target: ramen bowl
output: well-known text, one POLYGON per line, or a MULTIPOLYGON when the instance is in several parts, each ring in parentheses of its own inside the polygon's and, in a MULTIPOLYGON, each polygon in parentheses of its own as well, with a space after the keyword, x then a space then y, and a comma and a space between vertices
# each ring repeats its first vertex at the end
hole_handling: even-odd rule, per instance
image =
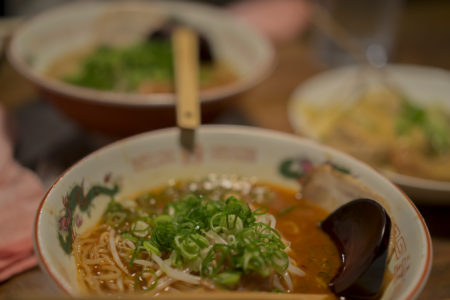
MULTIPOLYGON (((338 103, 343 104, 339 106, 350 110, 354 108, 358 102, 354 99, 363 88, 379 91, 386 83, 397 93, 399 97, 408 99, 414 105, 421 108, 436 108, 450 116, 450 88, 448 84, 450 80, 450 73, 442 69, 430 67, 410 65, 392 64, 378 72, 371 72, 355 66, 347 66, 327 71, 314 76, 298 86, 291 97, 288 107, 288 111, 290 123, 295 132, 303 136, 326 143, 328 142, 321 137, 319 122, 327 124, 329 120, 341 120, 334 115, 325 115, 338 103), (319 116, 313 123, 310 113, 311 106, 315 109, 319 116), (384 77, 381 81, 380 76, 384 77)), ((415 168, 414 164, 410 163, 412 171, 408 174, 396 169, 392 163, 393 151, 390 151, 389 161, 382 163, 375 163, 375 159, 370 158, 365 159, 375 165, 389 178, 403 189, 417 203, 432 205, 449 205, 450 187, 450 181, 427 178, 425 174, 421 174, 420 168, 415 168)), ((359 156, 365 153, 359 149, 366 147, 355 148, 350 153, 359 156)), ((373 130, 374 136, 371 141, 377 140, 385 134, 383 133, 376 135, 376 124, 373 130)), ((373 111, 366 110, 364 118, 368 119, 373 111)), ((382 114, 387 115, 392 109, 385 108, 382 114)), ((388 147, 395 148, 398 144, 392 144, 388 147)), ((340 125, 334 121, 334 129, 340 125)), ((409 161, 419 161, 419 159, 409 159, 409 161)), ((446 169, 447 179, 450 170, 446 169)), ((385 119, 378 122, 386 124, 385 119)), ((430 169, 437 164, 430 165, 430 169)), ((437 169, 433 167, 433 174, 437 169)), ((448 140, 449 132, 446 132, 448 140)), ((400 136, 395 140, 401 140, 400 136)), ((378 146, 374 141, 373 145, 378 146)))
MULTIPOLYGON (((34 226, 34 246, 41 267, 64 292, 70 295, 79 295, 83 292, 79 284, 72 246, 73 239, 99 222, 112 194, 119 198, 166 184, 171 180, 194 179, 202 178, 210 174, 229 174, 257 179, 293 189, 299 189, 299 178, 282 170, 289 164, 291 171, 299 171, 298 163, 309 166, 327 164, 335 166, 340 170, 345 170, 346 175, 356 179, 375 194, 392 219, 392 231, 386 275, 389 279, 380 299, 413 299, 420 293, 430 272, 432 253, 430 236, 424 221, 412 202, 387 179, 368 166, 347 155, 309 140, 286 134, 248 127, 230 126, 203 126, 196 134, 196 147, 193 153, 185 151, 179 144, 179 130, 175 128, 159 130, 131 137, 117 142, 95 152, 80 161, 60 176, 47 192, 39 207, 34 226)), ((324 205, 329 210, 336 203, 324 205)), ((273 299, 277 299, 277 294, 273 294, 273 299)))
POLYGON ((229 14, 225 10, 189 1, 183 2, 171 1, 78 1, 46 11, 28 20, 14 32, 8 48, 8 58, 15 69, 37 86, 47 99, 68 116, 87 128, 115 135, 126 135, 151 129, 171 126, 175 125, 175 95, 171 93, 159 93, 141 94, 133 92, 120 92, 87 88, 73 85, 49 75, 49 69, 70 65, 69 61, 87 49, 91 49, 104 44, 122 47, 144 40, 154 30, 171 20, 176 20, 195 29, 208 40, 215 58, 229 67, 235 74, 235 80, 200 91, 203 121, 209 121, 216 115, 231 101, 234 96, 249 89, 264 79, 272 70, 274 63, 274 51, 271 44, 261 35, 229 14))

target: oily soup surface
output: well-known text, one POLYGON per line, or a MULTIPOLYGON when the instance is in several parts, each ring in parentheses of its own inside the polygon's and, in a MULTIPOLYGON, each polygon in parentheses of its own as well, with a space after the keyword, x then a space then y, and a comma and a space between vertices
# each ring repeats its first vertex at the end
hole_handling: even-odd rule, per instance
MULTIPOLYGON (((331 293, 327 285, 334 276, 341 265, 339 253, 332 240, 317 226, 329 213, 306 199, 300 198, 296 191, 272 184, 238 180, 234 181, 226 181, 226 185, 212 186, 209 181, 173 182, 166 186, 137 194, 121 202, 125 207, 132 206, 134 211, 153 216, 162 215, 163 207, 186 194, 194 194, 201 197, 222 201, 232 196, 239 200, 248 203, 252 211, 266 207, 267 213, 275 217, 276 223, 275 228, 281 235, 283 243, 288 247, 286 251, 291 261, 304 272, 304 276, 291 273, 292 288, 283 281, 284 277, 273 272, 269 276, 251 275, 242 275, 239 282, 226 286, 217 284, 214 278, 202 278, 199 283, 182 283, 172 280, 156 267, 147 254, 133 257, 133 242, 127 238, 127 230, 134 225, 126 219, 119 228, 113 229, 111 216, 102 219, 96 227, 77 237, 74 244, 74 251, 80 284, 90 293, 140 292, 144 291, 154 293, 176 290, 213 290, 217 288, 236 290, 306 293, 331 293), (110 254, 112 240, 116 245, 120 264, 114 261, 114 255, 110 254)), ((233 279, 232 273, 228 272, 228 277, 221 276, 222 283, 233 279)), ((199 272, 191 271, 191 274, 200 276, 199 272)))

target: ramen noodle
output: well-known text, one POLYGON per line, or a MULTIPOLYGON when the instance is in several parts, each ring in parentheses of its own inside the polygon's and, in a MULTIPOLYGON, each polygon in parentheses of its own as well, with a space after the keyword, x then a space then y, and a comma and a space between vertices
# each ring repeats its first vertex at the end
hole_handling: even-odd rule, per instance
POLYGON ((142 293, 155 294, 178 291, 209 291, 219 289, 246 291, 331 294, 328 285, 341 266, 340 254, 328 236, 320 230, 318 223, 328 215, 327 211, 304 198, 296 191, 279 186, 250 179, 233 176, 211 175, 202 180, 172 182, 164 186, 121 200, 112 199, 98 225, 76 237, 73 248, 80 283, 86 292, 95 294, 142 293))

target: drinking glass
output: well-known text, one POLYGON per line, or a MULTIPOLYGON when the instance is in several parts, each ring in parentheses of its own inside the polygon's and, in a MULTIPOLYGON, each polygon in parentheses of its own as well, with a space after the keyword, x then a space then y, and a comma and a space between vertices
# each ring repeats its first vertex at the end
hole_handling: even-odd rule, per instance
MULTIPOLYGON (((351 36, 365 54, 370 63, 375 66, 382 66, 387 63, 394 44, 397 24, 403 4, 403 0, 325 0, 319 2, 333 20, 337 24, 347 33, 351 36)), ((315 36, 318 54, 323 61, 330 66, 338 66, 353 63, 355 63, 354 56, 346 50, 339 46, 333 38, 328 36, 317 29, 315 36)))

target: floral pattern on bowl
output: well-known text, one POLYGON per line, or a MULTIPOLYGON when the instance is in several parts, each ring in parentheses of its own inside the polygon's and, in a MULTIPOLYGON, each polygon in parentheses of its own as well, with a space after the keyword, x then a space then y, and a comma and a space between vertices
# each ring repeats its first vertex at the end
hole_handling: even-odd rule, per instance
POLYGON ((119 189, 118 185, 116 183, 112 188, 102 185, 94 185, 89 188, 85 194, 84 181, 82 183, 73 187, 67 194, 63 196, 62 201, 64 206, 63 215, 59 219, 58 239, 61 246, 66 254, 72 254, 72 245, 76 235, 76 228, 80 228, 83 223, 83 215, 86 214, 89 216, 89 209, 91 208, 93 200, 100 195, 107 195, 112 197, 118 193, 119 189))

